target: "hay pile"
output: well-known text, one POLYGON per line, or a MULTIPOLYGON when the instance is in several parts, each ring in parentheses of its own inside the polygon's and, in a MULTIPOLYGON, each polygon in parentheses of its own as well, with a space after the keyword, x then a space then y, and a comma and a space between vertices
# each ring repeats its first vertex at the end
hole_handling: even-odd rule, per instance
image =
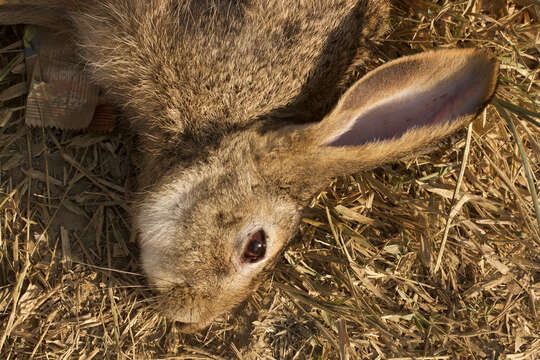
POLYGON ((378 62, 436 47, 475 46, 490 49, 502 62, 500 84, 495 101, 469 128, 442 143, 434 152, 335 181, 311 203, 300 233, 279 264, 272 279, 248 301, 199 334, 186 336, 152 309, 152 294, 145 285, 138 260, 138 251, 128 215, 130 182, 137 170, 130 160, 135 156, 133 135, 122 130, 106 136, 26 128, 23 123, 24 96, 21 28, 0 27, 0 359, 45 359, 164 358, 187 359, 257 358, 296 359, 534 359, 540 358, 540 216, 536 193, 539 189, 540 119, 540 3, 536 0, 494 1, 448 1, 394 0, 393 31, 381 43, 378 62))

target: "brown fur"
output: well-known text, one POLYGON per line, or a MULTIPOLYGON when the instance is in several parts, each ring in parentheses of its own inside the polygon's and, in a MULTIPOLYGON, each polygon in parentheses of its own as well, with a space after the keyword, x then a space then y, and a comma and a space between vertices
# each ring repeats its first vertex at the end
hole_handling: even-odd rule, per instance
MULTIPOLYGON (((214 0, 177 2, 162 0, 28 1, 43 8, 65 11, 72 23, 80 52, 94 78, 125 110, 141 140, 141 151, 145 154, 141 176, 141 200, 134 219, 140 235, 143 265, 151 282, 160 289, 160 306, 170 317, 186 323, 186 331, 196 330, 246 298, 272 268, 278 256, 296 230, 302 208, 333 176, 359 171, 413 152, 454 131, 481 109, 495 91, 497 65, 488 55, 472 50, 435 52, 402 59, 383 66, 355 84, 338 100, 352 64, 364 61, 369 57, 370 40, 384 34, 388 8, 384 0, 298 1, 265 0, 237 1, 214 0), (362 114, 370 114, 372 104, 388 102, 399 111, 401 91, 431 101, 437 90, 463 81, 478 97, 476 102, 461 109, 459 92, 448 104, 442 102, 441 113, 453 105, 458 116, 422 125, 414 125, 390 139, 374 139, 356 146, 334 146, 328 145, 362 120, 362 114), (268 240, 265 258, 254 264, 241 261, 248 235, 256 229, 264 229, 268 240), (306 121, 319 122, 312 125, 300 125, 306 121)), ((0 23, 5 20, 0 6, 0 23)))

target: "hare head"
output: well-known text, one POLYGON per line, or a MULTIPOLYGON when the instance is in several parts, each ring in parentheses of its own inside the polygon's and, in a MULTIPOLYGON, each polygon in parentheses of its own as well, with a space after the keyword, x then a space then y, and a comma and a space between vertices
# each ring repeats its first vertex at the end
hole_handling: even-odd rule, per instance
MULTIPOLYGON (((140 239, 142 263, 150 283, 159 291, 159 307, 166 315, 184 324, 184 331, 195 331, 248 297, 270 272, 297 229, 303 207, 334 177, 367 169, 417 151, 455 131, 481 111, 495 91, 498 63, 484 52, 471 49, 432 51, 392 61, 360 78, 339 99, 338 85, 351 65, 365 57, 366 38, 383 33, 387 7, 384 0, 344 0, 324 2, 250 1, 187 1, 182 4, 165 0, 132 1, 108 0, 83 2, 66 0, 28 0, 38 5, 32 13, 13 6, 10 11, 25 21, 47 25, 72 26, 81 56, 97 82, 125 109, 141 139, 141 151, 146 155, 141 167, 141 197, 134 216, 140 239), (293 106, 299 98, 311 122, 283 121, 274 110, 293 106), (43 9, 51 9, 45 18, 37 16, 43 9)), ((0 22, 17 22, 16 17, 0 9, 0 22)))
POLYGON ((303 209, 311 198, 333 177, 366 169, 416 151, 454 131, 472 118, 492 96, 496 84, 497 62, 484 52, 467 49, 429 52, 395 60, 369 73, 346 92, 333 110, 319 122, 306 125, 292 125, 269 130, 254 125, 227 137, 205 162, 186 168, 181 166, 173 168, 157 182, 141 203, 136 221, 140 233, 143 265, 149 277, 162 291, 163 308, 170 317, 187 324, 186 330, 203 327, 212 319, 246 298, 264 278, 295 232, 303 209))

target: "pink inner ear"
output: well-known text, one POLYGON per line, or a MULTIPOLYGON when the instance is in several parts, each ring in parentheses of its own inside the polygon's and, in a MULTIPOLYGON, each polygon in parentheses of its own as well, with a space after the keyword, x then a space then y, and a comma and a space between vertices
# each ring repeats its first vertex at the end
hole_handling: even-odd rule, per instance
POLYGON ((353 119, 354 124, 347 130, 329 141, 328 146, 355 146, 370 142, 390 139, 399 137, 412 128, 416 128, 432 124, 453 121, 467 115, 474 113, 485 99, 484 83, 472 76, 439 84, 435 88, 428 90, 407 89, 402 92, 393 95, 366 109, 353 119))

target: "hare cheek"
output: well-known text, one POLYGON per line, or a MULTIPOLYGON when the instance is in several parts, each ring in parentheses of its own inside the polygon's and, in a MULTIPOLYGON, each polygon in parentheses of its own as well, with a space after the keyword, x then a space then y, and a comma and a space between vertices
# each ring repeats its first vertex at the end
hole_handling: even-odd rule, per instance
POLYGON ((152 285, 156 286, 158 290, 162 290, 166 291, 172 286, 180 282, 183 279, 179 279, 178 275, 171 272, 166 270, 168 269, 163 265, 162 259, 159 252, 152 251, 156 249, 148 248, 142 250, 142 259, 143 267, 152 285))
POLYGON ((179 278, 180 276, 163 260, 167 258, 166 254, 171 247, 170 242, 174 234, 163 227, 161 229, 149 227, 147 232, 140 234, 141 246, 141 257, 143 269, 152 283, 161 288, 166 288, 185 280, 179 278))
POLYGON ((179 225, 185 216, 186 210, 190 207, 192 202, 188 195, 190 190, 182 181, 177 184, 170 184, 166 190, 155 193, 148 197, 143 203, 135 219, 136 225, 140 235, 140 242, 142 247, 149 246, 164 249, 174 246, 174 239, 178 237, 177 231, 179 225))
MULTIPOLYGON (((178 235, 176 231, 177 227, 178 219, 167 216, 166 211, 154 209, 155 211, 147 212, 143 211, 139 214, 139 218, 136 220, 139 231, 139 237, 141 249, 141 256, 144 269, 149 276, 153 278, 160 277, 168 281, 172 280, 166 276, 167 270, 163 263, 163 258, 174 249, 174 240, 178 235)), ((170 283, 176 283, 178 279, 175 280, 170 283)))
POLYGON ((171 264, 167 265, 166 259, 173 253, 177 252, 178 245, 175 240, 182 235, 178 234, 179 224, 182 220, 186 209, 190 204, 185 187, 175 184, 171 184, 166 191, 157 192, 146 198, 135 217, 135 221, 136 227, 139 233, 139 241, 141 248, 141 257, 144 270, 152 282, 157 286, 169 286, 184 281, 180 276, 173 268, 171 264))
POLYGON ((174 226, 167 219, 157 217, 154 219, 146 217, 138 220, 141 247, 144 249, 145 247, 166 248, 170 246, 172 242, 172 238, 174 237, 174 226))

